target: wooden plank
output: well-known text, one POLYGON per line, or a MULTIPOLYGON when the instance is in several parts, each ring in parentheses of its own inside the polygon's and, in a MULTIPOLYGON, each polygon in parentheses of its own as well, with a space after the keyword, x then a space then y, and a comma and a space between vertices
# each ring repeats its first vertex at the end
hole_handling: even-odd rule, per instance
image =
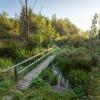
POLYGON ((27 89, 30 85, 33 79, 36 79, 44 69, 48 67, 50 63, 54 60, 55 56, 56 55, 51 55, 48 57, 40 64, 34 69, 24 77, 24 79, 19 82, 17 86, 18 91, 19 90, 23 90, 27 89))

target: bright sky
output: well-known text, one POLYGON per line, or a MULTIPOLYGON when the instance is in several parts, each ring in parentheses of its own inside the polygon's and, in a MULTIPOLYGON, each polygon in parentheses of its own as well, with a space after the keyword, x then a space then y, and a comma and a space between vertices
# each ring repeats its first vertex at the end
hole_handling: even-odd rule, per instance
MULTIPOLYGON (((90 28, 91 24, 91 20, 95 12, 99 13, 100 11, 100 0, 37 0, 37 2, 34 9, 34 12, 38 13, 41 9, 41 13, 46 16, 50 17, 54 14, 56 14, 58 18, 66 18, 66 17, 68 18, 78 27, 84 30, 86 30, 90 28)), ((20 12, 21 7, 19 1, 20 0, 0 0, 0 12, 4 11, 8 12, 8 14, 12 17, 14 17, 15 12, 19 14, 20 12)), ((29 5, 32 7, 34 3, 34 0, 29 0, 29 5)), ((23 1, 25 0, 21 0, 23 1)))

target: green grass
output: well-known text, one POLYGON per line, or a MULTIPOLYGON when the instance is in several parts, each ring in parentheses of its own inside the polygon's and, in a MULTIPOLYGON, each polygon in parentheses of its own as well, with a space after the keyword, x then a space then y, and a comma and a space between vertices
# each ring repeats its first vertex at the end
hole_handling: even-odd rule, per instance
POLYGON ((14 86, 12 81, 8 80, 4 80, 0 82, 0 97, 2 97, 9 93, 9 92, 13 86, 14 86))
POLYGON ((26 92, 23 93, 23 97, 20 99, 17 100, 77 100, 76 93, 75 95, 74 91, 68 91, 63 93, 57 92, 54 91, 52 87, 47 85, 48 86, 37 87, 33 87, 29 88, 26 92))

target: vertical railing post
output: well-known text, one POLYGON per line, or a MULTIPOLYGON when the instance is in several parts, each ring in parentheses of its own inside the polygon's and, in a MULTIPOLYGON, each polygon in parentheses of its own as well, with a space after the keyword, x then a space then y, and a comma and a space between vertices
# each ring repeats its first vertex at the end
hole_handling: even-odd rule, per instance
POLYGON ((17 67, 15 67, 15 80, 17 83, 18 79, 17 67))
MULTIPOLYGON (((37 62, 36 62, 35 66, 37 67, 37 62)), ((37 61, 37 57, 34 59, 37 61)))
POLYGON ((45 57, 46 55, 46 50, 45 52, 45 57))

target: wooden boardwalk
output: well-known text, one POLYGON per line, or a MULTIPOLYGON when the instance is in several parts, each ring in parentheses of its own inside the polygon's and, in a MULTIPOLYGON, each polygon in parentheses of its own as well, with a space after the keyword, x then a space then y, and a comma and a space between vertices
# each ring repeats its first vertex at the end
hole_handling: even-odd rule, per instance
POLYGON ((56 55, 51 55, 45 59, 41 64, 37 65, 38 66, 34 69, 24 77, 24 79, 18 83, 17 88, 19 90, 24 90, 28 88, 31 84, 33 79, 36 79, 44 69, 48 67, 50 63, 54 60, 55 56, 56 55))

